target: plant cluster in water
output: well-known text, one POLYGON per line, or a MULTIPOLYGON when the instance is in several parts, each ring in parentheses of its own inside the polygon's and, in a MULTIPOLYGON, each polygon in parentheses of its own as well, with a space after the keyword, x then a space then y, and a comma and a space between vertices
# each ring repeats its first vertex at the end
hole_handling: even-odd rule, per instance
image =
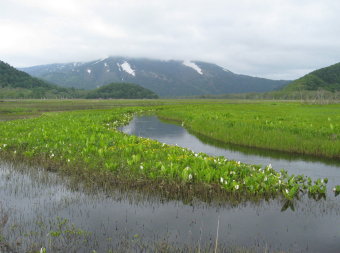
POLYGON ((147 109, 135 107, 133 108, 118 108, 111 110, 78 111, 57 113, 47 113, 37 118, 5 122, 0 122, 0 155, 8 158, 21 159, 42 165, 47 168, 59 168, 64 170, 91 171, 106 172, 117 178, 116 183, 135 185, 153 185, 159 189, 174 191, 178 189, 199 189, 199 192, 207 192, 212 195, 216 192, 228 195, 250 197, 281 196, 286 199, 291 200, 305 193, 317 198, 325 195, 327 179, 319 179, 313 182, 310 178, 300 175, 288 175, 286 171, 276 171, 269 165, 264 168, 226 159, 222 157, 214 157, 201 153, 196 153, 180 147, 167 145, 153 140, 127 135, 117 130, 118 126, 128 123, 135 113, 141 113, 147 109))

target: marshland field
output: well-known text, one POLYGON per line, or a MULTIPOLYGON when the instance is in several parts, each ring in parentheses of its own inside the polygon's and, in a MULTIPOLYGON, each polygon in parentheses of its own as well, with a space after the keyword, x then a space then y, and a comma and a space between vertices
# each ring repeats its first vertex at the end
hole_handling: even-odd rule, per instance
POLYGON ((338 252, 340 245, 340 112, 340 103, 316 104, 292 101, 222 100, 188 100, 168 100, 0 100, 0 193, 3 199, 0 203, 0 252, 261 252, 338 252))

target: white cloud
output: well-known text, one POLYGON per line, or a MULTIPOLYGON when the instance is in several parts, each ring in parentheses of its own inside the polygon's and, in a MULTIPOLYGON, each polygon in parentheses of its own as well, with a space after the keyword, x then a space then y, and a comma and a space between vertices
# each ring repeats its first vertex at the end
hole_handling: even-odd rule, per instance
POLYGON ((318 1, 314 0, 230 0, 226 1, 220 0, 201 1, 197 0, 149 0, 141 1, 137 0, 113 1, 69 0, 48 1, 42 0, 2 0, 0 16, 0 51, 1 59, 15 66, 26 66, 45 63, 92 60, 111 55, 116 55, 165 59, 198 60, 213 62, 234 72, 272 78, 282 78, 291 79, 296 78, 311 70, 340 61, 340 18, 338 14, 340 2, 331 0, 318 1))

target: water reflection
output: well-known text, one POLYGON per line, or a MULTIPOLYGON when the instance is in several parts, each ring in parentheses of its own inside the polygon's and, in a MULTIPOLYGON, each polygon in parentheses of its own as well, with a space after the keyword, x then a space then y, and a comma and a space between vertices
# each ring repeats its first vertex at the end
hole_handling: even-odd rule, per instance
POLYGON ((226 145, 216 141, 210 140, 205 137, 193 135, 181 126, 161 121, 155 116, 140 116, 134 118, 128 125, 121 128, 122 132, 139 136, 158 140, 158 141, 191 149, 196 152, 201 152, 216 156, 223 156, 229 159, 251 164, 259 164, 264 166, 270 164, 276 169, 285 169, 291 174, 304 174, 314 179, 327 177, 329 181, 328 185, 330 193, 332 187, 340 183, 340 162, 330 159, 326 160, 308 156, 304 156, 278 152, 249 148, 241 147, 233 145, 226 145))
MULTIPOLYGON (((47 247, 49 252, 90 252, 94 249, 98 252, 107 252, 111 249, 124 252, 156 251, 157 243, 164 243, 176 249, 188 245, 195 247, 199 245, 213 252, 217 225, 219 221, 219 250, 228 249, 233 246, 251 247, 256 252, 273 251, 296 252, 340 252, 340 201, 333 196, 315 201, 304 196, 298 201, 263 200, 256 204, 248 202, 235 206, 227 205, 221 206, 211 205, 195 201, 189 205, 179 201, 166 201, 153 196, 149 197, 133 192, 123 192, 117 191, 105 192, 93 186, 88 189, 81 185, 74 186, 75 182, 38 168, 20 167, 0 162, 0 229, 3 239, 0 243, 0 253, 5 242, 17 252, 26 252, 30 249, 39 249, 43 246, 47 247), (75 227, 91 233, 69 238, 65 235, 58 237, 51 236, 51 231, 57 231, 61 221, 58 217, 69 220, 75 227), (2 223, 7 214, 8 220, 6 224, 2 223)), ((257 159, 255 163, 266 164, 271 163, 275 166, 317 177, 328 175, 330 183, 339 182, 339 167, 318 161, 286 160, 281 157, 257 156, 212 146, 202 142, 179 126, 166 124, 153 117, 135 118, 123 131, 134 134, 193 149, 197 152, 206 152, 213 155, 224 155, 232 159, 254 163, 253 159, 257 159)))
MULTIPOLYGON (((68 180, 57 175, 37 168, 19 167, 3 163, 0 166, 0 181, 1 211, 9 216, 9 220, 1 231, 4 236, 4 241, 11 242, 11 246, 18 252, 26 252, 32 243, 37 245, 38 249, 42 246, 50 247, 48 252, 55 252, 58 247, 60 252, 69 252, 73 250, 77 252, 90 252, 93 248, 100 252, 106 252, 110 249, 117 249, 127 244, 129 248, 123 251, 136 251, 135 236, 149 247, 150 252, 155 242, 165 242, 170 245, 178 247, 185 245, 197 246, 200 239, 202 245, 209 245, 215 241, 217 223, 219 220, 219 242, 220 248, 229 247, 233 245, 253 248, 261 253, 266 246, 269 251, 280 250, 296 252, 337 252, 340 247, 339 223, 340 205, 338 201, 310 201, 305 197, 293 207, 287 202, 285 211, 281 212, 282 204, 279 200, 262 201, 257 204, 246 202, 237 206, 213 206, 198 202, 191 205, 186 205, 179 201, 166 201, 155 198, 145 198, 137 194, 132 194, 132 199, 123 193, 115 192, 108 194, 95 189, 91 195, 91 190, 84 190, 80 187, 74 192, 68 185, 68 180), (76 229, 80 228, 92 234, 69 238, 64 235, 60 237, 51 237, 51 231, 57 231, 62 219, 66 219, 75 224, 76 229)), ((72 226, 67 227, 72 230, 72 226)))

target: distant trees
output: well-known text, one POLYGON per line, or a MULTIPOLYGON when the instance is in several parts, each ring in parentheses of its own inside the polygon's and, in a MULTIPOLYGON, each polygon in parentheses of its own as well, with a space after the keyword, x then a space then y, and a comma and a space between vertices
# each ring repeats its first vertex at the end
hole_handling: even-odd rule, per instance
POLYGON ((86 98, 92 98, 90 99, 101 98, 105 99, 110 98, 114 98, 135 99, 141 99, 145 98, 150 99, 158 98, 158 96, 153 92, 147 89, 135 84, 125 83, 112 83, 107 85, 106 85, 91 91, 86 95, 86 98))

